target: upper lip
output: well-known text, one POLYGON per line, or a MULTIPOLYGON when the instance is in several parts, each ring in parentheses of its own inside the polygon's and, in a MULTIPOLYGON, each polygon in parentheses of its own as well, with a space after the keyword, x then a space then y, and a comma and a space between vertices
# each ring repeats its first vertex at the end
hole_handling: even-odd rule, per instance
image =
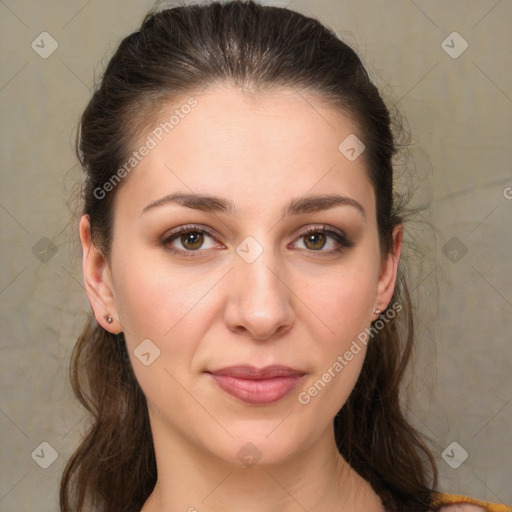
POLYGON ((282 365, 272 365, 260 368, 257 368, 251 365, 239 365, 235 366, 231 366, 222 368, 217 370, 214 370, 207 372, 216 375, 229 376, 239 378, 258 380, 259 379, 268 379, 276 377, 293 376, 300 376, 304 375, 304 372, 282 365))

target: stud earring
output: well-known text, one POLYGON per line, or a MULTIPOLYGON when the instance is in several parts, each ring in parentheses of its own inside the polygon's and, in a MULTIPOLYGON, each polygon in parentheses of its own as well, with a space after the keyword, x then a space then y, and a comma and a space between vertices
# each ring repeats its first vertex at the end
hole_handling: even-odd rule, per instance
POLYGON ((112 317, 109 315, 107 315, 106 320, 108 324, 111 324, 113 321, 112 317))
POLYGON ((378 315, 379 314, 381 313, 381 310, 377 308, 375 308, 373 312, 373 313, 378 315))

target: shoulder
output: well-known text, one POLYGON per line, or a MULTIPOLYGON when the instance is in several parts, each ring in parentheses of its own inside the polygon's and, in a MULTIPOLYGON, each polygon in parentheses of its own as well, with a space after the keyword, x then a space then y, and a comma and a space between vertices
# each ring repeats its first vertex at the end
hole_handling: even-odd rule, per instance
POLYGON ((505 505, 478 500, 467 496, 442 493, 435 493, 433 499, 432 505, 434 510, 437 512, 512 512, 512 507, 505 505))

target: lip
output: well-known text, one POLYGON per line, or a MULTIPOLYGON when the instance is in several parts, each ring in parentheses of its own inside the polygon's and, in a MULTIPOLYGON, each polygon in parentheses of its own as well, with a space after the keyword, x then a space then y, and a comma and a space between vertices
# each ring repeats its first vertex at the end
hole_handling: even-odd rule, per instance
POLYGON ((225 392, 247 403, 258 405, 270 404, 279 401, 292 392, 299 384, 306 373, 283 365, 273 365, 261 368, 257 368, 249 365, 243 365, 241 366, 233 366, 207 372, 219 386, 225 392))

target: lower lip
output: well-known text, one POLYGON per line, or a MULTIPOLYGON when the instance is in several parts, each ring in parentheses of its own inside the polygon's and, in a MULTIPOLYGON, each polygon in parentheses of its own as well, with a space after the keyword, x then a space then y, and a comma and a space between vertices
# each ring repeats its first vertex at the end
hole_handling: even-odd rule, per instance
POLYGON ((304 375, 284 376, 258 380, 238 378, 230 376, 210 374, 222 390, 231 395, 245 402, 252 404, 260 405, 273 403, 283 398, 296 388, 304 375))

